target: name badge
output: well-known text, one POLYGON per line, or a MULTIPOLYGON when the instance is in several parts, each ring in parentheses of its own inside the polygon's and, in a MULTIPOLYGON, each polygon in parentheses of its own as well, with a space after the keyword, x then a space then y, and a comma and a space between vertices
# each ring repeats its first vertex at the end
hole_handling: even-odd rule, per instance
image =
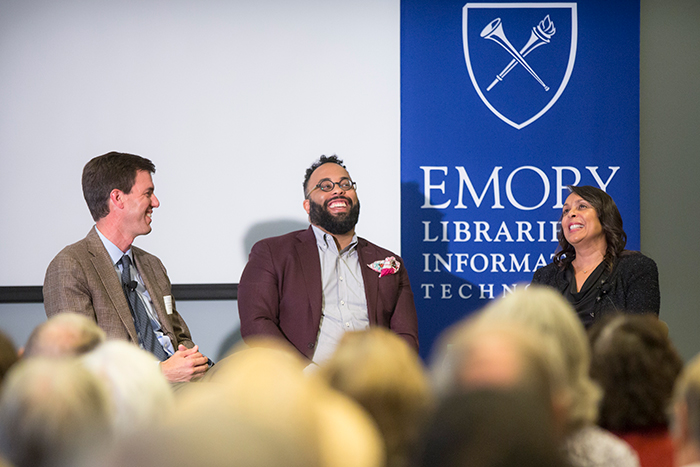
POLYGON ((173 312, 172 295, 168 295, 163 297, 165 307, 167 315, 171 315, 173 312))

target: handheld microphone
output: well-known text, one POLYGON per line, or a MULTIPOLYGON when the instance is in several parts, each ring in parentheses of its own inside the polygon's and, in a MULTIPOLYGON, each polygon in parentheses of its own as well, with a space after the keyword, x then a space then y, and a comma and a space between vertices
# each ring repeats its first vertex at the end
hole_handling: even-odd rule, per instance
POLYGON ((136 290, 138 284, 137 281, 133 280, 125 284, 125 285, 129 290, 131 292, 135 291, 135 288, 136 290))

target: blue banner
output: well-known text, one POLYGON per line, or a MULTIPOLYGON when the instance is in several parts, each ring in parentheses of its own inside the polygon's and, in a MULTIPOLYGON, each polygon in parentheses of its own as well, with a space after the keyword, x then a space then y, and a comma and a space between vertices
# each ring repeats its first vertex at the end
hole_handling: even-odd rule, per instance
POLYGON ((438 334, 446 327, 494 299, 528 284, 535 269, 550 263, 557 246, 558 219, 570 185, 594 185, 607 191, 619 205, 628 239, 627 249, 639 249, 639 33, 640 7, 638 1, 614 2, 595 0, 574 3, 512 2, 473 3, 445 0, 405 0, 401 2, 401 118, 402 252, 416 298, 422 356, 427 356, 438 334))

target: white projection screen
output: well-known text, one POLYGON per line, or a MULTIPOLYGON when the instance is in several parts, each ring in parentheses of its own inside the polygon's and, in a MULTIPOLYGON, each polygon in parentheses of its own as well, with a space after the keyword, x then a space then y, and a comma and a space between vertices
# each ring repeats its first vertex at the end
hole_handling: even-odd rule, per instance
POLYGON ((86 236, 93 223, 81 194, 81 169, 90 158, 113 150, 138 154, 153 160, 157 169, 154 180, 161 206, 154 211, 152 234, 137 238, 134 244, 160 256, 174 284, 237 284, 253 241, 308 226, 303 206, 302 180, 305 168, 322 154, 339 154, 357 182, 362 208, 357 233, 398 253, 400 228, 399 111, 399 2, 395 0, 274 0, 141 0, 95 1, 3 0, 0 7, 0 287, 41 286, 47 265, 61 248, 86 236))

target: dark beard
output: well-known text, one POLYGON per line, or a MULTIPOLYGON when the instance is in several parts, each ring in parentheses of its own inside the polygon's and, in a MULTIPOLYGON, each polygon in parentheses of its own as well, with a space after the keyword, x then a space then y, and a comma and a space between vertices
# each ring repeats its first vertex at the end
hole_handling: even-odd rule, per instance
POLYGON ((360 206, 359 201, 354 205, 348 198, 344 198, 351 204, 350 209, 347 214, 343 214, 335 216, 327 210, 327 206, 332 200, 327 200, 323 207, 309 199, 310 205, 309 218, 311 223, 320 227, 329 233, 335 235, 342 235, 351 231, 355 226, 358 221, 359 217, 360 206))

